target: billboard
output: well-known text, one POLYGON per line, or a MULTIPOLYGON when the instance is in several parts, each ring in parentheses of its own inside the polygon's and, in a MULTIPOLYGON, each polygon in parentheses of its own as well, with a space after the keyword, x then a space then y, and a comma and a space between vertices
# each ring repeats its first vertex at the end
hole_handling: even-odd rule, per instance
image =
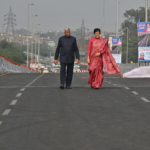
POLYGON ((139 47, 138 50, 139 62, 143 62, 150 61, 150 47, 139 47))
POLYGON ((138 22, 137 24, 138 40, 138 61, 141 62, 145 62, 149 61, 150 63, 150 22, 138 22))
POLYGON ((112 55, 114 58, 117 64, 121 64, 121 56, 122 58, 121 54, 112 54, 112 55))
POLYGON ((112 54, 117 64, 121 64, 122 60, 121 62, 122 58, 122 52, 121 54, 122 50, 122 37, 112 37, 112 54))
POLYGON ((138 36, 145 34, 150 34, 150 22, 138 22, 137 24, 138 36))
POLYGON ((122 55, 120 54, 112 54, 112 55, 115 60, 117 64, 121 64, 121 59, 122 55))
POLYGON ((113 37, 112 40, 112 46, 122 46, 122 37, 113 37))

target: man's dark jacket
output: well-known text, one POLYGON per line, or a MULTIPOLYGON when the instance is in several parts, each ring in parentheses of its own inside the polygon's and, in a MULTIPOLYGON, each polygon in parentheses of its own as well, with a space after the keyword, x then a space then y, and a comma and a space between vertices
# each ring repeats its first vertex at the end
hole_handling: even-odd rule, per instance
POLYGON ((60 63, 74 63, 75 57, 74 59, 74 54, 76 55, 76 59, 79 59, 79 51, 77 45, 76 38, 72 36, 69 37, 63 36, 64 37, 60 37, 59 40, 55 55, 55 60, 58 60, 59 54, 60 52, 60 63))

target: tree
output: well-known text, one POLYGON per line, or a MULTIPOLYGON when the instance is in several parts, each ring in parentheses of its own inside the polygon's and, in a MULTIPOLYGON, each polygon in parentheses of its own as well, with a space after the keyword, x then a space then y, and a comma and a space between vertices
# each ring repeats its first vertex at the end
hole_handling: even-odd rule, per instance
MULTIPOLYGON (((137 22, 144 22, 145 20, 145 9, 144 7, 140 7, 140 8, 136 10, 132 9, 131 10, 127 10, 124 14, 125 19, 121 26, 122 29, 124 33, 122 37, 123 39, 122 57, 123 56, 122 60, 124 64, 126 61, 126 56, 127 36, 126 27, 128 27, 129 31, 129 56, 128 58, 129 62, 132 61, 135 63, 136 62, 138 62, 138 44, 137 27, 137 22)), ((150 7, 148 10, 148 14, 150 14, 150 7)), ((150 15, 148 15, 148 20, 150 20, 150 15)))
POLYGON ((26 55, 22 52, 24 51, 22 51, 13 43, 8 42, 5 40, 4 40, 0 42, 0 54, 4 55, 4 56, 13 61, 21 64, 27 63, 25 62, 26 60, 26 55))

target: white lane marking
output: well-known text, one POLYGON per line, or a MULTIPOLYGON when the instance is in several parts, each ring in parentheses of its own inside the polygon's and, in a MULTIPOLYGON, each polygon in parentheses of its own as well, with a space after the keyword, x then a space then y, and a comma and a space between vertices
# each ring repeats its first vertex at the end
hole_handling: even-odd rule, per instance
POLYGON ((45 74, 43 74, 41 75, 40 76, 36 78, 32 81, 26 86, 24 87, 28 87, 41 77, 45 74))
POLYGON ((141 97, 142 100, 146 102, 150 102, 150 101, 143 97, 141 97))
POLYGON ((110 84, 111 84, 111 82, 107 82, 110 84))
POLYGON ((135 91, 132 91, 133 94, 137 95, 139 94, 135 91))
POLYGON ((11 110, 12 109, 6 109, 3 113, 2 115, 8 115, 11 110))
POLYGON ((124 88, 128 90, 131 88, 125 87, 124 88))
POLYGON ((23 87, 29 87, 29 85, 25 86, 23 87))
POLYGON ((10 105, 15 105, 17 101, 18 100, 13 100, 10 105))
POLYGON ((15 96, 18 97, 19 97, 23 94, 21 93, 19 93, 15 96))
POLYGON ((2 121, 0 121, 0 126, 2 123, 2 121))
POLYGON ((117 84, 112 84, 115 86, 117 84))
POLYGON ((25 91, 25 88, 23 88, 19 91, 25 91))

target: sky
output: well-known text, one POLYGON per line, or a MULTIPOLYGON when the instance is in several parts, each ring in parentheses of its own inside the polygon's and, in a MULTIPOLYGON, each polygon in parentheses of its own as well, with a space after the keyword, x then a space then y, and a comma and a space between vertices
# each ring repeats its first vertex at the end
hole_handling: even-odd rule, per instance
MULTIPOLYGON (((34 19, 34 26, 39 23, 38 29, 44 30, 44 32, 49 31, 57 30, 58 31, 63 31, 65 27, 68 27, 72 29, 70 30, 75 30, 81 27, 82 19, 84 19, 85 24, 86 28, 90 29, 92 32, 94 28, 101 27, 103 22, 103 0, 0 0, 1 1, 0 10, 0 26, 4 24, 4 15, 8 13, 9 11, 10 6, 12 7, 12 11, 16 16, 17 21, 16 22, 17 26, 14 27, 17 28, 27 27, 27 22, 28 4, 34 3, 34 5, 30 6, 30 28, 31 30, 32 22, 32 17, 33 15, 37 15, 39 16, 34 19)), ((110 32, 115 32, 116 16, 117 0, 105 0, 105 31, 110 32)), ((137 9, 140 7, 145 7, 145 0, 119 0, 119 28, 121 23, 122 23, 124 19, 123 15, 125 11, 134 8, 132 9, 137 9)), ((0 27, 0 31, 3 29, 0 27)))

